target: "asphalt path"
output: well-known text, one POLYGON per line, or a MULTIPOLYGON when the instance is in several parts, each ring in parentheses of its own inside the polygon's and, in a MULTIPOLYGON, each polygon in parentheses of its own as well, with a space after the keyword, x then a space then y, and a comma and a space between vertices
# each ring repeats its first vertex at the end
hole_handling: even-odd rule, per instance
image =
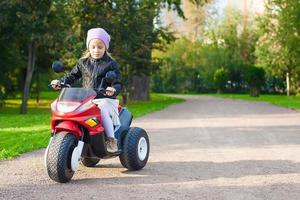
POLYGON ((43 165, 43 154, 45 149, 25 154, 13 160, 0 162, 0 199, 120 199, 124 200, 143 199, 226 199, 230 200, 237 199, 249 200, 264 199, 300 199, 300 112, 275 106, 266 103, 224 99, 205 96, 181 96, 188 100, 184 103, 173 105, 165 109, 134 120, 133 125, 144 128, 148 132, 151 144, 151 150, 148 163, 145 168, 139 171, 131 172, 122 167, 118 158, 103 160, 94 168, 80 167, 70 183, 60 184, 49 179, 43 165))

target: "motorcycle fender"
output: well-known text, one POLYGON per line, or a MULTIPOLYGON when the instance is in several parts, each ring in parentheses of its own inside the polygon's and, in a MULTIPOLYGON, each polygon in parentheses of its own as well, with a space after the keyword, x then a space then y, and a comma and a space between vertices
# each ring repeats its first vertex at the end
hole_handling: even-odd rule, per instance
POLYGON ((46 169, 47 167, 47 158, 49 147, 52 141, 52 137, 53 138, 52 136, 50 139, 47 147, 44 155, 44 165, 46 169))
POLYGON ((81 131, 76 123, 72 121, 63 121, 61 122, 55 127, 55 131, 56 133, 58 132, 65 131, 75 135, 78 140, 82 135, 82 131, 81 131))

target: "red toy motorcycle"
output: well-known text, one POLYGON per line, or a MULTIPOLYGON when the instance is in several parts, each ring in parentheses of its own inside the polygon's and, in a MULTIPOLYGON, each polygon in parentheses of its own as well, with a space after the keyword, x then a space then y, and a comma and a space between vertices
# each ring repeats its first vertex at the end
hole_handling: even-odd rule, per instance
MULTIPOLYGON (((84 166, 93 167, 102 159, 112 158, 118 156, 122 165, 129 170, 138 170, 143 168, 147 163, 149 155, 150 147, 148 135, 144 129, 136 127, 130 127, 131 122, 133 117, 131 113, 124 107, 119 106, 119 115, 121 123, 121 127, 115 132, 115 138, 118 139, 118 152, 112 153, 107 152, 105 141, 106 140, 105 131, 101 123, 101 112, 97 105, 93 104, 93 100, 96 96, 96 92, 92 89, 82 88, 68 88, 68 85, 62 84, 62 90, 59 96, 51 105, 52 112, 51 127, 51 137, 45 153, 45 157, 44 161, 49 177, 55 181, 63 183, 68 182, 72 177, 78 168, 80 160, 84 166)), ((55 72, 61 72, 64 66, 56 61, 57 63, 52 65, 55 72)), ((113 77, 105 77, 108 79, 113 79, 113 77)))

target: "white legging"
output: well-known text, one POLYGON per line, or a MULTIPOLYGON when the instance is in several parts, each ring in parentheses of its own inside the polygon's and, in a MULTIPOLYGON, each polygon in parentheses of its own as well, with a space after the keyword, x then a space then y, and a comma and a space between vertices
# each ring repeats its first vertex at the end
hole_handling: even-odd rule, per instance
POLYGON ((101 106, 101 114, 102 122, 105 132, 107 136, 107 137, 111 137, 114 138, 114 131, 113 122, 108 110, 107 106, 101 106))

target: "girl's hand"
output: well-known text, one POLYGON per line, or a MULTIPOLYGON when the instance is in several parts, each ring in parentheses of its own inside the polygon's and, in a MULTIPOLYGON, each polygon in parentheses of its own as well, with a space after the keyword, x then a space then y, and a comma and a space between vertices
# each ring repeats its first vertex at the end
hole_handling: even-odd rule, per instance
POLYGON ((115 94, 116 90, 115 88, 111 87, 107 87, 106 90, 106 94, 104 95, 109 96, 113 96, 115 94))
POLYGON ((61 88, 60 81, 58 80, 52 80, 51 83, 52 88, 55 90, 60 90, 61 88))

